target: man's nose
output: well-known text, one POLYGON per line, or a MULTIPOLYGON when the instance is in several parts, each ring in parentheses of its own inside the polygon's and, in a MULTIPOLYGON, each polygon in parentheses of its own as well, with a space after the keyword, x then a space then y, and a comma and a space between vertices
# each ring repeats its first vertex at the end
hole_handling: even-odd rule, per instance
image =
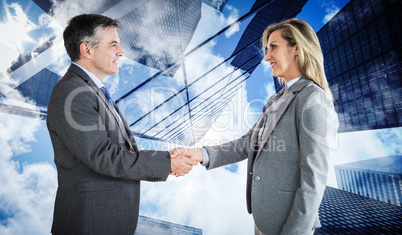
POLYGON ((124 57, 124 52, 122 48, 119 46, 118 45, 118 50, 117 55, 122 57, 123 55, 124 57))

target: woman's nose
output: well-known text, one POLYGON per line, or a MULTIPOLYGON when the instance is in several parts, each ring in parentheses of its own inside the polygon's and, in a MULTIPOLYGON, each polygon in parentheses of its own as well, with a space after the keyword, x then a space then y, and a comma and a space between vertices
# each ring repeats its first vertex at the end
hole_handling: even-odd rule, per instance
POLYGON ((270 57, 268 50, 264 58, 265 61, 269 61, 270 57))

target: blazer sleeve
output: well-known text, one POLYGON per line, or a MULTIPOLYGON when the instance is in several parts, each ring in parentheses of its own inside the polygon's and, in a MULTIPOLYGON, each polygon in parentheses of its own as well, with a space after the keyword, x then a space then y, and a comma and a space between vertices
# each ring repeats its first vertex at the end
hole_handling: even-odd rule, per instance
POLYGON ((326 185, 330 160, 331 156, 331 152, 335 147, 334 145, 339 125, 337 115, 334 109, 333 102, 324 91, 315 89, 314 91, 305 88, 306 92, 301 92, 298 97, 297 112, 297 127, 299 146, 300 168, 301 179, 300 186, 296 191, 295 198, 290 212, 281 234, 312 234, 312 229, 319 226, 315 224, 318 219, 318 211, 326 185))
POLYGON ((116 133, 119 133, 116 125, 116 130, 109 130, 111 125, 106 125, 107 120, 102 117, 102 111, 107 116, 106 111, 102 109, 98 95, 89 85, 84 82, 78 82, 65 82, 61 88, 56 91, 49 104, 47 125, 50 132, 57 137, 60 148, 67 148, 72 155, 80 161, 98 173, 118 178, 126 179, 155 181, 166 180, 170 171, 170 156, 168 152, 164 151, 129 151, 116 141, 116 133), (113 136, 114 140, 110 137, 113 136))
MULTIPOLYGON (((206 167, 207 170, 213 169, 222 166, 230 164, 244 160, 248 158, 249 151, 253 151, 254 149, 251 137, 257 125, 260 121, 259 119, 254 125, 245 135, 240 138, 220 145, 212 146, 204 146, 204 147, 208 154, 209 158, 209 163, 206 167)), ((261 115, 260 119, 263 117, 261 115)))

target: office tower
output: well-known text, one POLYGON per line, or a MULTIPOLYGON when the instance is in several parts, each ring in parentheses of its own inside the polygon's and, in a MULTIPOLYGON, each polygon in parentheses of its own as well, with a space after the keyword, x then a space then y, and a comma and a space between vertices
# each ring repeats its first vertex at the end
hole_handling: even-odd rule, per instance
POLYGON ((349 163, 335 166, 335 171, 338 187, 340 189, 371 198, 399 206, 401 206, 402 200, 402 155, 397 156, 390 156, 349 163))
POLYGON ((202 0, 202 2, 213 8, 214 8, 222 12, 225 6, 229 0, 202 0))
POLYGON ((202 235, 202 230, 197 228, 177 224, 159 220, 143 216, 140 215, 139 218, 136 230, 134 234, 137 235, 161 234, 184 235, 202 235))
POLYGON ((366 234, 399 234, 402 229, 402 207, 386 203, 373 199, 365 197, 338 189, 327 186, 319 210, 319 216, 322 227, 315 230, 315 235, 324 234, 351 234, 355 235, 366 234))
MULTIPOLYGON (((161 70, 165 70, 181 60, 181 56, 189 43, 193 35, 197 25, 201 17, 201 8, 202 0, 194 0, 190 1, 182 0, 175 0, 153 1, 146 0, 133 2, 129 1, 95 0, 97 1, 84 2, 77 0, 70 0, 68 1, 56 1, 56 5, 60 8, 70 9, 71 14, 68 18, 83 12, 82 9, 89 13, 105 14, 113 18, 119 18, 124 30, 119 31, 122 47, 125 52, 125 56, 147 66, 161 70), (69 6, 79 6, 79 8, 69 8, 69 6), (115 12, 120 10, 120 14, 115 12)), ((34 2, 46 12, 52 14, 52 9, 55 5, 52 1, 42 0, 34 0, 34 2)), ((172 77, 178 68, 178 65, 166 73, 172 77)))
MULTIPOLYGON (((120 32, 122 47, 126 52, 126 56, 140 63, 160 70, 164 70, 180 61, 182 55, 190 41, 201 17, 201 0, 190 1, 180 0, 170 0, 168 1, 148 1, 143 4, 124 16, 120 18, 121 24, 129 26, 120 32)), ((173 76, 178 67, 175 67, 167 74, 173 76)))
POLYGON ((50 97, 52 91, 56 83, 60 80, 61 76, 45 68, 43 70, 36 74, 31 78, 20 84, 17 88, 22 94, 24 96, 35 102, 37 106, 47 107, 50 97))
POLYGON ((324 55, 324 63, 326 75, 331 89, 336 99, 337 109, 340 122, 339 132, 345 132, 394 127, 402 126, 402 50, 401 2, 396 0, 374 0, 368 1, 352 0, 344 7, 325 25, 317 33, 324 55))

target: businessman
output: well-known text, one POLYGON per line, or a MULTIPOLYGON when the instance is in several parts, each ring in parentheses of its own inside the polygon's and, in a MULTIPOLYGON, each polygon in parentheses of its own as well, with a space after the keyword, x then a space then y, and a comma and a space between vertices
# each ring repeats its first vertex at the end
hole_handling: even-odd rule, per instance
POLYGON ((183 175, 189 172, 198 162, 183 156, 171 159, 168 151, 155 151, 139 150, 130 129, 120 111, 111 98, 102 81, 106 76, 118 73, 118 60, 124 55, 116 29, 121 27, 119 21, 104 16, 92 14, 85 14, 71 18, 63 34, 65 48, 72 62, 67 72, 54 88, 48 106, 47 124, 54 150, 54 159, 58 174, 58 187, 55 203, 53 223, 51 233, 56 234, 117 234, 121 235, 134 233, 138 221, 140 193, 140 181, 165 181, 170 173, 177 175, 183 175))

